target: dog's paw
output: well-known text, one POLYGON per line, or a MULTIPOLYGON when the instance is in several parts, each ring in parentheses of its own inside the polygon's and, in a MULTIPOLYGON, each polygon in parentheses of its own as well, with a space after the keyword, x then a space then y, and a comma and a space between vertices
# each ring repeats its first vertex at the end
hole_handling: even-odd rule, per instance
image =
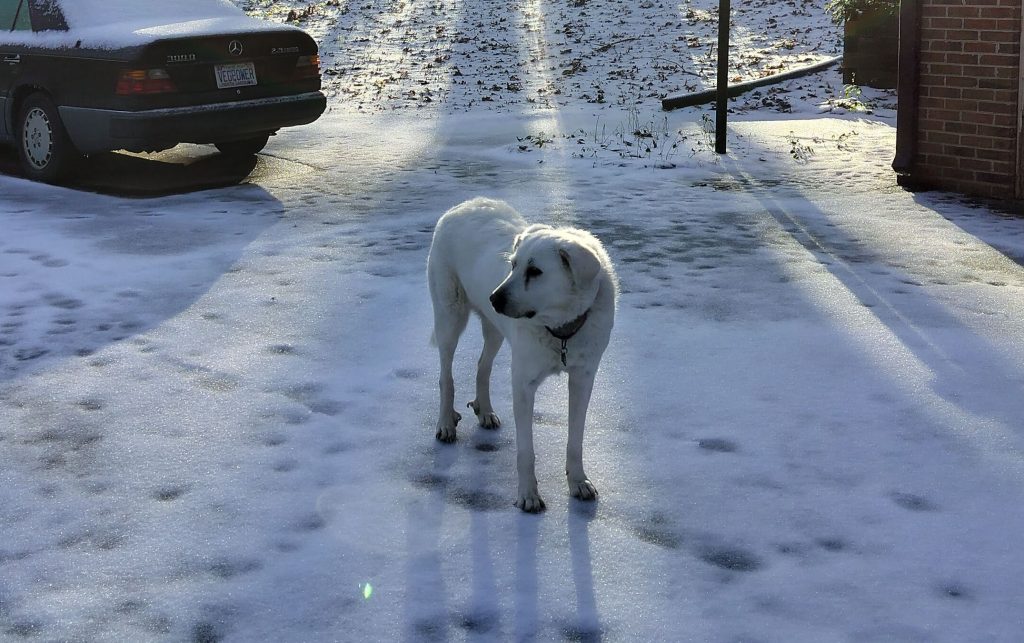
POLYGON ((449 418, 441 418, 438 423, 435 438, 443 443, 450 443, 456 441, 456 427, 461 419, 461 415, 457 412, 453 411, 449 418))
POLYGON ((492 430, 500 428, 501 422, 498 416, 494 413, 489 413, 481 416, 478 416, 479 426, 483 428, 492 430))
POLYGON ((585 478, 580 481, 576 481, 568 480, 569 492, 572 497, 582 500, 587 501, 596 499, 598 495, 598 491, 592 482, 585 478))
POLYGON ((536 489, 526 493, 520 493, 518 498, 515 503, 516 507, 527 513, 538 513, 546 510, 546 506, 536 489))
POLYGON ((468 403, 467 407, 473 410, 478 420, 479 426, 486 429, 496 429, 501 426, 501 422, 497 414, 492 411, 490 412, 481 413, 480 404, 475 400, 468 403))

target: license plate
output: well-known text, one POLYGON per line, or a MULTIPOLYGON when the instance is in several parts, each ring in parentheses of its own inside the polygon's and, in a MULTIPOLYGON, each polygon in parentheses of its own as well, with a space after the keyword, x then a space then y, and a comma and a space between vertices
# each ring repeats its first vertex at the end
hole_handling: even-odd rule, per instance
POLYGON ((252 86, 257 84, 255 68, 252 62, 243 63, 216 65, 215 70, 217 85, 219 89, 231 88, 245 86, 252 86))

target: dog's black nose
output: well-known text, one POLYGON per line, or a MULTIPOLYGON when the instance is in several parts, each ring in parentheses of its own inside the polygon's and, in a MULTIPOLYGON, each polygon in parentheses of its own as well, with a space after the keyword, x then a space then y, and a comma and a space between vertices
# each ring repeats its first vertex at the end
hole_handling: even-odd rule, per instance
POLYGON ((494 310, 500 314, 504 314, 505 307, 507 303, 507 299, 503 291, 497 290, 490 295, 490 301, 494 310))

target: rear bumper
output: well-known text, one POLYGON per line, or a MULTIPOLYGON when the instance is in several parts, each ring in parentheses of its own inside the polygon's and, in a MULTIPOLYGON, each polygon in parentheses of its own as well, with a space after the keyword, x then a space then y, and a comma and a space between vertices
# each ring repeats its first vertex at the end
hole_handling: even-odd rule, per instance
POLYGON ((132 151, 152 151, 169 148, 179 143, 208 143, 246 138, 257 134, 275 131, 283 127, 302 125, 315 121, 326 109, 326 98, 320 91, 303 94, 175 108, 134 111, 124 111, 62 106, 59 111, 69 136, 79 151, 84 154, 121 149, 132 151))

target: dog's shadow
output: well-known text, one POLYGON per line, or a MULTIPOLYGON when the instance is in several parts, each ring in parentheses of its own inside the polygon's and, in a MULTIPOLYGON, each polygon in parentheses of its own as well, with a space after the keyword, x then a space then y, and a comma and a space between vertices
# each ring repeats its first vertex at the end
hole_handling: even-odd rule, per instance
MULTIPOLYGON (((567 510, 567 526, 571 569, 576 598, 576 619, 564 619, 561 634, 566 640, 583 641, 601 641, 603 637, 603 628, 600 620, 595 593, 589 529, 590 522, 597 516, 598 502, 585 502, 569 498, 567 510)), ((518 514, 516 543, 515 592, 515 617, 514 640, 533 640, 545 637, 538 631, 540 626, 538 580, 538 552, 539 532, 546 515, 518 514)))
POLYGON ((572 633, 572 640, 591 641, 600 641, 602 637, 602 629, 595 596, 589 529, 590 523, 597 515, 598 501, 581 501, 570 498, 568 502, 568 535, 572 570, 577 602, 577 622, 576 631, 572 633))
MULTIPOLYGON (((604 637, 595 595, 589 530, 591 521, 597 516, 598 503, 566 499, 568 552, 576 598, 575 616, 542 614, 538 557, 541 545, 541 532, 558 520, 555 509, 539 514, 525 514, 512 506, 511 498, 485 491, 491 471, 474 462, 469 476, 458 477, 459 461, 468 454, 457 445, 436 445, 425 473, 413 477, 413 484, 429 492, 409 504, 407 583, 408 640, 443 640, 464 634, 483 638, 510 636, 512 640, 533 640, 544 637, 541 629, 553 621, 561 625, 561 634, 572 640, 599 641, 604 637), (469 509, 468 538, 470 570, 465 570, 471 586, 468 598, 464 606, 451 606, 449 599, 454 593, 446 589, 446 554, 438 547, 443 538, 446 516, 451 505, 469 509), (495 563, 503 558, 499 549, 503 540, 495 530, 513 528, 515 558, 511 581, 511 615, 502 613, 504 603, 495 563)), ((568 587, 553 590, 564 592, 568 587)))

